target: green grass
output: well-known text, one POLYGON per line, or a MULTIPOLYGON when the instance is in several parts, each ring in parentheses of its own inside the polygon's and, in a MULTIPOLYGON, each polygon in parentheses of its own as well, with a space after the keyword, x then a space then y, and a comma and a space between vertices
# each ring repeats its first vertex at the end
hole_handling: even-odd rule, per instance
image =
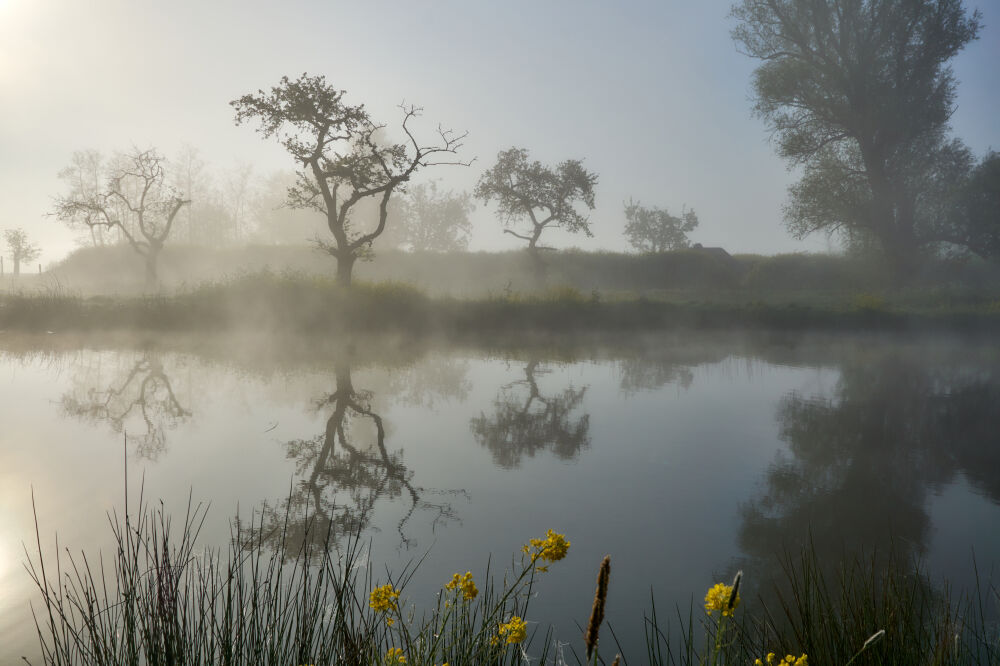
POLYGON ((478 299, 431 298, 412 285, 397 282, 357 283, 349 289, 340 288, 329 277, 264 271, 221 282, 211 282, 170 295, 85 297, 58 292, 0 296, 0 329, 40 331, 76 331, 126 329, 149 331, 267 330, 305 333, 388 332, 414 336, 442 335, 453 338, 534 330, 561 333, 596 331, 657 330, 676 328, 726 328, 822 330, 995 329, 1000 323, 1000 300, 942 288, 936 291, 853 292, 841 295, 800 293, 797 298, 747 299, 731 293, 703 295, 705 299, 683 300, 684 294, 649 294, 585 292, 571 286, 556 286, 543 291, 520 292, 509 290, 478 299))
MULTIPOLYGON (((783 559, 785 576, 768 602, 764 594, 743 602, 724 588, 718 608, 707 615, 700 605, 664 614, 653 602, 645 616, 646 647, 618 645, 612 626, 602 626, 594 660, 586 660, 582 637, 554 651, 554 637, 532 613, 531 600, 537 594, 559 594, 542 584, 544 566, 558 566, 563 555, 573 557, 572 549, 558 553, 558 536, 531 543, 501 571, 489 562, 475 598, 466 599, 462 589, 443 589, 435 601, 407 599, 406 584, 419 574, 419 562, 397 573, 376 574, 359 533, 339 533, 335 524, 306 523, 318 538, 286 533, 287 523, 270 531, 262 522, 247 526, 235 520, 227 549, 204 549, 197 543, 206 510, 189 505, 178 534, 164 510, 144 504, 110 518, 116 545, 115 553, 45 556, 40 544, 28 567, 42 598, 34 616, 44 665, 241 664, 285 666, 292 664, 388 664, 389 650, 399 650, 410 666, 449 664, 523 664, 608 663, 620 652, 624 663, 667 664, 751 664, 768 653, 806 655, 813 666, 912 664, 1000 664, 1000 631, 986 606, 997 599, 997 588, 979 584, 971 596, 957 597, 933 586, 916 564, 877 557, 857 558, 830 569, 812 548, 783 559), (503 633, 500 626, 523 619, 536 627, 522 636, 503 633), (370 594, 377 588, 399 594, 392 604, 378 605, 370 594), (732 618, 721 614, 735 600, 732 618), (868 639, 879 632, 885 633, 876 643, 868 639)), ((577 582, 590 589, 591 580, 577 582)))

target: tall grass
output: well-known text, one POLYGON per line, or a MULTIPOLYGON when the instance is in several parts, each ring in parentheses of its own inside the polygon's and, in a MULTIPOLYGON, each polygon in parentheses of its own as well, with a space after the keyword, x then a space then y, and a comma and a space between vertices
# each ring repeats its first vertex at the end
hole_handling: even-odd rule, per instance
POLYGON ((28 566, 43 603, 34 611, 42 661, 45 665, 183 665, 411 664, 604 664, 609 662, 684 665, 773 663, 789 654, 797 665, 1000 664, 1000 629, 996 622, 997 587, 979 584, 970 596, 956 597, 933 587, 920 569, 875 557, 847 562, 830 574, 814 548, 784 559, 784 575, 772 601, 764 602, 764 595, 741 604, 739 576, 732 587, 717 583, 706 596, 705 611, 695 605, 663 615, 654 602, 645 616, 646 647, 620 645, 611 625, 599 636, 610 577, 609 560, 602 562, 588 631, 568 644, 556 644, 551 630, 526 629, 538 577, 567 553, 570 544, 557 534, 531 540, 505 570, 492 572, 489 563, 478 587, 470 574, 456 574, 431 604, 409 603, 405 590, 420 564, 377 578, 361 534, 336 535, 333 524, 313 521, 307 529, 319 530, 321 547, 286 547, 285 526, 269 533, 262 522, 246 526, 234 521, 227 549, 202 548, 197 544, 207 509, 189 503, 178 531, 162 506, 148 506, 140 496, 138 508, 109 516, 116 547, 110 558, 67 555, 45 557, 40 540, 28 566))

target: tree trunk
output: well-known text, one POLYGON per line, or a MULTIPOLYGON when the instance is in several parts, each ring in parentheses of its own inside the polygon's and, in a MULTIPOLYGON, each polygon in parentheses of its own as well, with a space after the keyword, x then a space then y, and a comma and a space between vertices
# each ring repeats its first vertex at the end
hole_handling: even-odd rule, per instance
POLYGON ((337 255, 337 284, 344 287, 350 287, 352 283, 352 277, 353 267, 357 257, 352 254, 348 254, 341 256, 337 255))

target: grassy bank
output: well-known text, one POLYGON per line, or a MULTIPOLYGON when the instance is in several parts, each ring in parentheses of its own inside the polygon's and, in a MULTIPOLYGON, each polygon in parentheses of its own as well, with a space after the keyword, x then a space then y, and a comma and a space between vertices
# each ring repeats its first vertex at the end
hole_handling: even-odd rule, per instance
MULTIPOLYGON (((923 292, 937 290, 972 296, 1000 298, 1000 266, 973 259, 928 259, 902 284, 893 278, 882 259, 818 254, 734 255, 689 250, 652 254, 563 250, 542 253, 542 274, 524 251, 439 253, 384 250, 376 245, 374 260, 355 264, 355 276, 365 282, 405 282, 431 296, 482 299, 511 292, 526 293, 567 285, 587 294, 596 289, 605 295, 620 292, 639 294, 684 294, 684 300, 727 297, 740 300, 801 301, 801 295, 847 295, 862 292, 880 292, 902 288, 923 292)), ((267 270, 278 274, 291 271, 305 276, 323 278, 335 273, 335 260, 307 245, 295 246, 260 245, 225 248, 214 248, 168 244, 161 255, 160 276, 166 293, 181 292, 204 282, 231 281, 233 277, 267 270)), ((126 246, 81 249, 39 275, 29 271, 18 280, 0 278, 0 291, 66 290, 81 295, 125 295, 142 293, 145 268, 139 256, 126 246)))
MULTIPOLYGON (((768 655, 793 657, 786 665, 905 664, 1000 664, 1000 638, 985 609, 998 590, 982 584, 971 597, 955 597, 936 588, 914 565, 877 557, 844 562, 828 573, 814 549, 782 558, 786 579, 779 586, 775 603, 748 597, 740 573, 732 586, 720 582, 706 591, 704 604, 666 612, 652 604, 644 616, 646 645, 619 645, 611 621, 617 611, 606 607, 608 587, 615 585, 608 558, 600 565, 593 609, 579 609, 583 636, 555 636, 531 610, 532 597, 560 593, 545 583, 548 568, 573 555, 570 541, 554 531, 528 542, 502 567, 493 563, 442 582, 436 600, 407 598, 406 584, 420 573, 418 565, 402 571, 380 573, 364 555, 364 544, 357 533, 339 534, 336 524, 307 523, 319 538, 235 521, 228 549, 207 551, 197 543, 205 511, 190 506, 180 531, 172 531, 170 517, 141 503, 137 510, 112 520, 117 550, 102 557, 58 553, 52 559, 39 546, 28 567, 42 598, 35 615, 43 662, 48 665, 229 664, 279 665, 298 664, 502 664, 613 663, 674 664, 738 664, 775 663, 768 655)), ((592 579, 577 582, 591 590, 592 579)))
POLYGON ((559 287, 539 292, 508 292, 481 299, 433 298, 411 286, 398 283, 358 284, 348 290, 337 287, 330 278, 261 272, 225 282, 209 283, 171 295, 153 296, 79 296, 56 292, 0 295, 0 329, 35 331, 79 331, 125 329, 155 331, 196 331, 242 329, 316 333, 380 331, 415 336, 442 335, 452 337, 534 331, 564 332, 654 330, 673 328, 831 330, 992 330, 1000 326, 1000 301, 949 292, 894 292, 889 295, 861 292, 837 296, 804 293, 798 301, 740 299, 731 294, 691 301, 668 293, 653 295, 586 293, 572 287, 559 287))

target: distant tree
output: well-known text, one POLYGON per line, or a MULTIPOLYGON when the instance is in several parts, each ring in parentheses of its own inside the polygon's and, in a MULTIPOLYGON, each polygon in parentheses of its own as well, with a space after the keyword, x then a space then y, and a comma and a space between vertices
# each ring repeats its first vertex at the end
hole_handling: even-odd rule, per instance
POLYGON ((671 216, 666 209, 655 208, 647 208, 630 199, 625 205, 625 214, 626 220, 625 233, 631 245, 638 251, 657 253, 686 248, 690 245, 687 234, 696 228, 699 222, 694 210, 683 210, 680 217, 671 216))
POLYGON ((1000 153, 990 151, 979 164, 973 168, 956 192, 951 213, 952 224, 955 236, 954 242, 967 248, 984 259, 1000 263, 1000 153))
POLYGON ((18 228, 4 231, 4 236, 13 264, 13 276, 19 276, 21 263, 33 261, 40 255, 41 250, 29 241, 26 232, 22 229, 18 228))
POLYGON ((399 218, 392 240, 397 247, 418 251, 458 251, 467 249, 472 228, 469 215, 474 209, 470 196, 467 192, 439 191, 436 181, 432 181, 428 184, 421 184, 409 187, 404 196, 395 198, 390 207, 390 216, 395 215, 399 218))
MULTIPOLYGON (((70 190, 69 196, 80 200, 92 198, 105 186, 105 158, 98 150, 89 150, 77 151, 72 154, 70 164, 58 173, 58 177, 64 181, 70 190)), ((87 229, 89 239, 94 247, 102 246, 114 240, 105 236, 106 228, 99 226, 76 225, 87 229)), ((86 240, 80 238, 81 244, 86 244, 86 240)), ((69 226, 74 226, 71 220, 69 226)))
POLYGON ((955 81, 947 62, 978 35, 981 25, 979 12, 967 15, 959 0, 742 0, 731 11, 739 23, 732 34, 747 55, 763 61, 753 76, 757 113, 767 122, 777 142, 779 154, 794 165, 804 167, 804 178, 792 188, 786 219, 790 229, 798 238, 816 230, 862 230, 874 235, 899 276, 915 265, 921 249, 939 240, 934 227, 919 215, 926 199, 922 185, 957 156, 962 146, 946 139, 947 122, 954 108, 955 81))
POLYGON ((311 209, 324 215, 334 243, 319 241, 319 246, 337 260, 337 281, 344 286, 351 285, 353 266, 358 258, 370 255, 372 242, 385 231, 390 197, 417 172, 425 167, 446 164, 467 164, 445 157, 457 153, 466 135, 438 128, 438 142, 427 145, 420 143, 413 133, 409 123, 422 112, 417 106, 403 106, 401 127, 406 143, 383 142, 378 139, 385 126, 374 122, 364 107, 346 105, 343 100, 344 91, 335 89, 322 77, 304 75, 293 81, 285 77, 268 93, 261 90, 232 101, 237 125, 252 120, 259 122, 259 132, 266 137, 274 136, 301 166, 296 185, 288 190, 287 201, 289 207, 311 209), (360 229, 352 217, 355 205, 368 198, 378 199, 379 205, 374 227, 360 229))
POLYGON ((598 176, 584 169, 580 160, 565 160, 553 170, 537 161, 529 162, 527 149, 513 148, 499 153, 496 164, 482 175, 475 189, 475 197, 486 203, 496 200, 497 215, 505 227, 504 232, 528 242, 528 250, 534 254, 538 249, 551 249, 538 246, 539 237, 547 227, 560 227, 572 232, 581 232, 592 237, 588 218, 575 209, 576 202, 581 202, 592 211, 594 207, 594 189, 598 176), (509 228, 527 220, 531 227, 522 233, 509 228))
POLYGON ((147 287, 154 286, 158 281, 157 260, 165 242, 172 230, 175 219, 183 206, 191 203, 165 182, 165 159, 154 149, 141 150, 136 148, 128 153, 119 155, 107 166, 105 184, 99 189, 81 191, 74 188, 67 194, 56 199, 54 214, 61 220, 71 225, 82 224, 88 227, 116 230, 145 261, 147 287))

